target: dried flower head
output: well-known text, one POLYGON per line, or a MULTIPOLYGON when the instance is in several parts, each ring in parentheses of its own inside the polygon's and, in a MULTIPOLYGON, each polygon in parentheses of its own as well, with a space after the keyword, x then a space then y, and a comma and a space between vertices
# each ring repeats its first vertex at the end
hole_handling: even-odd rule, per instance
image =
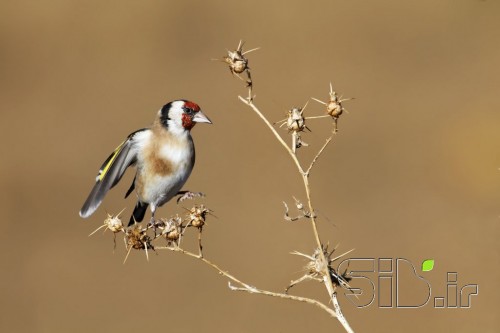
POLYGON ((122 222, 118 215, 114 217, 108 214, 108 216, 105 220, 104 223, 108 229, 115 233, 122 231, 124 227, 122 222))
POLYGON ((240 74, 248 70, 249 70, 248 64, 248 60, 244 55, 247 54, 258 49, 259 48, 255 48, 245 52, 243 52, 243 47, 244 43, 240 40, 239 44, 236 50, 232 51, 227 50, 228 55, 222 58, 229 66, 231 73, 236 74, 240 74))
POLYGON ((148 228, 142 228, 137 223, 126 230, 125 235, 125 242, 127 249, 131 248, 140 250, 143 249, 154 249, 154 248, 151 242, 152 241, 151 237, 147 233, 148 228))
POLYGON ((245 55, 260 48, 256 48, 243 52, 243 41, 240 41, 236 50, 231 51, 227 50, 227 56, 223 57, 222 61, 229 65, 230 72, 246 83, 248 90, 248 94, 247 101, 251 102, 255 96, 253 94, 253 82, 251 76, 250 69, 248 65, 248 60, 245 55), (246 73, 246 79, 242 78, 239 74, 246 73))
POLYGON ((124 240, 127 250, 127 254, 124 260, 124 264, 125 263, 132 249, 141 250, 145 250, 147 260, 149 260, 148 251, 150 249, 154 250, 154 246, 153 246, 151 237, 147 233, 149 227, 143 228, 137 224, 135 224, 129 228, 125 232, 124 240))
POLYGON ((305 128, 305 119, 303 115, 303 109, 301 108, 293 108, 288 111, 286 124, 289 131, 299 132, 304 130, 305 128))
POLYGON ((341 99, 333 89, 331 82, 330 86, 329 99, 327 103, 315 98, 311 98, 316 101, 326 106, 326 113, 331 116, 334 120, 334 126, 335 126, 334 130, 337 131, 337 121, 344 111, 346 111, 341 102, 347 101, 353 98, 345 99, 341 99))
POLYGON ((177 244, 177 242, 180 238, 182 235, 183 227, 182 223, 182 219, 178 216, 168 219, 162 219, 163 225, 165 226, 163 226, 161 234, 167 241, 170 245, 173 241, 177 244))
POLYGON ((307 107, 307 102, 302 108, 296 107, 293 108, 288 111, 286 118, 275 123, 281 123, 280 128, 286 124, 288 130, 292 135, 292 149, 295 154, 296 149, 305 146, 309 145, 303 141, 299 133, 304 131, 305 129, 310 130, 306 125, 306 119, 303 114, 306 107, 307 107))
POLYGON ((129 228, 125 232, 125 244, 128 249, 132 248, 137 250, 141 250, 154 249, 153 244, 151 244, 151 237, 147 234, 148 228, 141 228, 141 225, 135 224, 129 228))
POLYGON ((115 216, 108 214, 102 225, 91 233, 89 236, 93 235, 95 233, 99 230, 103 228, 105 228, 104 232, 105 231, 109 229, 110 230, 114 233, 118 233, 119 232, 124 231, 124 226, 120 218, 121 215, 124 210, 124 209, 121 211, 115 216))
POLYGON ((199 257, 201 258, 203 257, 202 248, 203 250, 202 241, 202 235, 203 227, 206 222, 206 216, 209 214, 213 215, 211 210, 207 208, 203 204, 194 206, 189 210, 187 210, 186 220, 187 222, 186 227, 192 226, 198 228, 198 235, 199 257))
POLYGON ((336 286, 340 286, 344 288, 350 289, 348 282, 352 279, 346 271, 339 275, 332 266, 332 263, 343 256, 351 252, 352 250, 332 258, 332 256, 336 248, 329 252, 328 249, 328 244, 321 249, 317 248, 312 255, 309 255, 295 251, 291 254, 302 256, 309 260, 305 266, 306 272, 304 276, 292 282, 286 289, 286 292, 295 285, 305 280, 314 280, 322 282, 326 282, 325 276, 325 272, 329 272, 332 281, 336 286), (324 255, 320 255, 322 251, 324 255))
POLYGON ((211 211, 202 204, 200 205, 196 205, 191 208, 188 212, 186 218, 187 222, 188 220, 187 226, 191 226, 199 228, 201 228, 205 225, 206 219, 207 214, 211 214, 211 211))
MULTIPOLYGON (((320 249, 316 249, 312 255, 307 257, 311 260, 305 266, 309 274, 317 276, 321 276, 324 275, 325 270, 330 263, 323 260, 321 256, 320 255, 320 249)), ((325 257, 329 255, 328 254, 323 248, 323 251, 325 255, 325 257)))

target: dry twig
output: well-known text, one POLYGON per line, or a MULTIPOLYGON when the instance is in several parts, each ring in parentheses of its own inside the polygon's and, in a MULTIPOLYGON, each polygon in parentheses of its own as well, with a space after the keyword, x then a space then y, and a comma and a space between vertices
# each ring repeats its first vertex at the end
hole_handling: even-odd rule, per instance
MULTIPOLYGON (((308 118, 303 116, 303 109, 295 108, 289 112, 286 122, 288 130, 292 132, 292 147, 290 148, 272 125, 255 104, 253 98, 244 98, 239 96, 240 101, 252 109, 272 132, 278 141, 288 153, 296 166, 298 171, 301 176, 306 194, 308 209, 309 212, 314 212, 311 197, 311 189, 309 181, 310 174, 315 164, 319 158, 333 139, 333 135, 337 132, 337 121, 343 110, 342 102, 345 101, 338 97, 330 84, 330 97, 329 104, 316 99, 314 99, 327 106, 327 114, 334 120, 334 129, 329 137, 310 163, 308 168, 304 170, 296 154, 297 142, 298 133, 304 130, 305 126, 305 120, 326 117, 324 116, 314 117, 308 118)), ((335 286, 328 264, 324 264, 316 278, 320 278, 324 284, 333 305, 337 318, 347 332, 353 332, 349 324, 343 315, 337 300, 335 286)), ((324 247, 319 234, 317 226, 316 216, 313 214, 309 218, 311 223, 313 234, 318 251, 317 258, 318 262, 329 263, 328 259, 323 250, 324 247)), ((293 219, 288 216, 288 208, 285 202, 286 211, 285 219, 293 219)))

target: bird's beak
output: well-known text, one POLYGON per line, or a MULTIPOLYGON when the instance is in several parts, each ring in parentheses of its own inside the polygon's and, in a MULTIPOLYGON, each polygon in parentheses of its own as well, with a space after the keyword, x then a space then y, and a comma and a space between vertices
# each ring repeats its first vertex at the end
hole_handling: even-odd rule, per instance
POLYGON ((195 113, 192 119, 192 121, 199 123, 207 123, 212 124, 212 123, 209 119, 202 111, 199 111, 195 113))

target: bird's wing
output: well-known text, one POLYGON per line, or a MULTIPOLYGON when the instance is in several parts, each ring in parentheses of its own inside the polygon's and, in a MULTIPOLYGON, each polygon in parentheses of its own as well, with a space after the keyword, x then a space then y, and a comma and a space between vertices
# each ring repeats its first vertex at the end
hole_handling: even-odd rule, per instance
POLYGON ((86 218, 93 214, 100 204, 108 191, 119 182, 128 167, 136 162, 138 149, 137 150, 139 134, 149 130, 147 129, 142 129, 129 135, 125 141, 121 143, 109 157, 105 161, 101 167, 96 178, 96 182, 85 203, 80 211, 80 216, 86 218))

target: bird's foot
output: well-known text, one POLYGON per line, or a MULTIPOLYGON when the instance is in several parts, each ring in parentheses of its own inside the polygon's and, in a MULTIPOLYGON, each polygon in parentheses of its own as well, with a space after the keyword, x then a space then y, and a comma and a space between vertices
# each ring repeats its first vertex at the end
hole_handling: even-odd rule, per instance
POLYGON ((146 227, 151 228, 153 229, 155 238, 156 238, 157 234, 157 223, 156 225, 154 217, 151 217, 150 221, 148 222, 148 226, 146 227))
POLYGON ((204 193, 200 192, 181 191, 177 193, 179 196, 177 200, 177 203, 179 203, 185 200, 189 199, 193 199, 197 197, 204 197, 205 195, 204 193))

